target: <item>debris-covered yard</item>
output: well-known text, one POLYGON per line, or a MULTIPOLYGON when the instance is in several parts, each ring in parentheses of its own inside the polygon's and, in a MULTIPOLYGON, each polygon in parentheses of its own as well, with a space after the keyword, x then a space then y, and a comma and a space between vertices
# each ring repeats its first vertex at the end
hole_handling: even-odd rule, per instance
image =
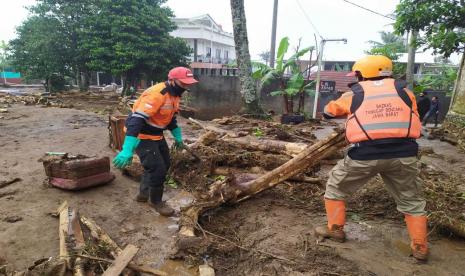
MULTIPOLYGON (((335 163, 344 156, 342 151, 338 151, 318 162, 311 168, 290 178, 270 189, 244 200, 201 212, 198 221, 190 222, 195 236, 187 242, 179 237, 178 227, 186 221, 182 214, 172 218, 161 217, 148 206, 134 201, 139 185, 133 178, 141 175, 136 163, 127 173, 132 174, 131 178, 112 168, 116 178, 111 184, 75 192, 59 190, 48 185, 42 163, 38 161, 46 152, 63 152, 112 158, 116 153, 109 148, 108 113, 123 109, 119 99, 112 95, 89 94, 74 98, 66 95, 53 98, 0 96, 0 151, 0 274, 26 270, 40 259, 59 256, 59 219, 54 216, 59 206, 66 200, 71 209, 79 211, 80 216, 94 220, 122 250, 130 243, 140 249, 132 261, 163 271, 168 275, 198 275, 198 266, 207 262, 220 275, 462 275, 465 256, 465 190, 463 174, 465 155, 449 144, 435 140, 421 139, 421 177, 424 182, 430 220, 430 233, 431 257, 428 264, 418 265, 411 260, 407 233, 400 213, 396 211, 394 203, 382 186, 382 181, 376 177, 348 202, 348 242, 341 244, 329 241, 317 242, 312 233, 313 227, 326 222, 322 198, 327 173, 335 163)), ((297 126, 282 125, 272 120, 260 120, 237 116, 205 122, 193 121, 183 118, 179 120, 192 152, 173 153, 173 160, 167 187, 168 203, 180 212, 193 202, 203 202, 213 187, 234 181, 238 183, 255 180, 292 159, 304 146, 316 144, 332 133, 338 124, 322 121, 310 121, 297 126), (208 131, 216 135, 208 141, 208 131)), ((99 258, 111 259, 110 248, 91 235, 87 226, 81 223, 86 243, 82 254, 99 258)), ((84 258, 88 270, 101 272, 109 263, 84 258)))

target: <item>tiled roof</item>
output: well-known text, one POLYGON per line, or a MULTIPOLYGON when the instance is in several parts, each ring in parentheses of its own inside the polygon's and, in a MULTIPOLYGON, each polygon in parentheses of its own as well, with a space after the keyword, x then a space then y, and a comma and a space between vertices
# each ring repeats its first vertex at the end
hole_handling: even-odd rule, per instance
MULTIPOLYGON (((348 85, 349 84, 357 81, 358 80, 354 77, 345 76, 350 72, 348 71, 321 71, 320 76, 321 80, 328 81, 335 81, 336 83, 336 91, 341 92, 343 92, 349 90, 348 85)), ((309 78, 313 80, 316 79, 317 72, 313 72, 309 78)))

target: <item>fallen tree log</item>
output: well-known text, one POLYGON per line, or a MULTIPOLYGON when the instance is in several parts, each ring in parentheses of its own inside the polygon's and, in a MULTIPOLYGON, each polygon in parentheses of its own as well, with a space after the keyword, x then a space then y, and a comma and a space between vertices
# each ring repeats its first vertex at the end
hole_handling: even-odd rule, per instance
POLYGON ((232 179, 232 181, 216 181, 210 188, 208 195, 202 200, 194 203, 187 207, 182 208, 178 244, 178 248, 181 249, 186 245, 190 244, 189 239, 196 236, 194 230, 198 222, 198 216, 207 210, 220 206, 225 203, 233 204, 249 198, 254 195, 272 187, 285 180, 304 171, 304 170, 317 164, 321 160, 346 145, 344 133, 342 130, 338 130, 325 139, 305 149, 298 155, 281 166, 255 179, 232 179))
MULTIPOLYGON (((301 174, 299 175, 295 175, 287 179, 291 181, 302 182, 313 184, 321 184, 322 182, 321 178, 315 177, 309 177, 301 174)), ((235 171, 233 168, 225 167, 218 167, 213 170, 213 173, 219 175, 227 175, 235 173, 235 171)), ((251 173, 246 173, 255 179, 259 177, 263 174, 268 172, 262 168, 257 168, 256 170, 251 173)))
POLYGON ((297 155, 305 149, 309 145, 302 143, 297 143, 285 142, 277 140, 260 139, 250 136, 243 136, 245 137, 231 138, 227 137, 223 137, 221 140, 234 144, 239 145, 246 149, 252 150, 256 150, 281 154, 284 154, 292 157, 297 155))
MULTIPOLYGON (((189 118, 189 120, 200 126, 208 132, 213 132, 223 136, 221 139, 226 142, 238 145, 247 149, 256 150, 275 153, 284 154, 291 156, 295 156, 304 150, 308 145, 303 143, 284 142, 284 141, 264 139, 258 139, 249 135, 245 135, 238 133, 233 132, 222 129, 204 122, 189 118)), ((199 143, 203 143, 206 138, 200 139, 199 143)), ((212 137, 211 133, 210 135, 206 137, 212 137)))

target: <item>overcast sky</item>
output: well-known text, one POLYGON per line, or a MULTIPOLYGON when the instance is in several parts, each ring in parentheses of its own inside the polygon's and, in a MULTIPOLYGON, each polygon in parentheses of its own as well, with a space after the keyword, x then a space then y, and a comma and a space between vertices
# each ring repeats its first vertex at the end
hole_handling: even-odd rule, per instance
MULTIPOLYGON (((379 31, 391 31, 393 20, 374 14, 353 6, 341 0, 280 0, 278 6, 277 44, 283 36, 288 36, 293 47, 298 43, 299 38, 303 38, 301 43, 303 47, 315 44, 314 33, 317 33, 307 18, 308 17, 321 35, 325 38, 348 38, 348 45, 341 42, 329 42, 325 48, 324 58, 344 60, 345 59, 353 60, 364 55, 364 51, 369 48, 368 40, 379 40, 379 31)), ((271 29, 273 6, 273 0, 244 0, 245 4, 250 51, 254 59, 258 54, 269 50, 271 38, 271 29)), ((167 5, 171 7, 178 17, 189 17, 209 13, 217 23, 222 25, 225 30, 232 32, 232 24, 229 0, 197 0, 193 1, 179 0, 168 0, 167 5)), ((395 0, 350 0, 353 2, 384 14, 391 14, 399 1, 395 0)))
MULTIPOLYGON (((325 48, 324 59, 352 60, 362 57, 365 50, 369 49, 368 40, 380 40, 378 31, 392 31, 392 20, 369 12, 340 0, 280 0, 278 10, 277 44, 282 37, 286 36, 290 38, 291 46, 295 47, 300 37, 302 47, 314 45, 314 33, 318 33, 326 39, 337 38, 347 38, 348 43, 336 42, 329 42, 325 48), (317 30, 311 25, 309 18, 317 30)), ((258 54, 270 49, 273 0, 244 0, 245 4, 250 51, 253 59, 258 59, 258 54)), ((192 17, 209 13, 217 23, 222 25, 225 31, 232 32, 232 24, 229 0, 168 0, 166 5, 171 7, 177 17, 192 17)), ((15 26, 19 25, 27 16, 28 12, 24 7, 33 4, 35 0, 0 0, 4 12, 0 18, 0 40, 8 41, 15 36, 15 26)), ((399 0, 349 0, 357 4, 386 15, 393 13, 399 0)))

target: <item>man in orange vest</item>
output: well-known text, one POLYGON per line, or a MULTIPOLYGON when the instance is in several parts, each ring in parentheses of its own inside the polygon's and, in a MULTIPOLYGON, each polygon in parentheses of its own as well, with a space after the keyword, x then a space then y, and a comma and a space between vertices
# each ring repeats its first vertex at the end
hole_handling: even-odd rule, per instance
POLYGON ((419 119, 415 98, 412 92, 405 88, 405 82, 392 79, 392 61, 385 56, 373 55, 357 60, 352 69, 352 74, 360 80, 350 86, 351 91, 344 93, 338 100, 329 102, 324 108, 324 118, 332 118, 347 116, 346 127, 346 138, 352 144, 346 157, 335 166, 329 174, 324 198, 327 217, 327 225, 315 228, 315 236, 323 238, 328 238, 341 242, 345 242, 345 234, 343 230, 345 222, 345 199, 366 183, 370 179, 376 175, 381 175, 386 188, 396 202, 398 210, 404 214, 408 232, 411 239, 412 254, 417 260, 426 261, 428 256, 427 235, 427 219, 425 209, 425 201, 422 197, 421 184, 417 176, 418 172, 417 163, 418 146, 415 139, 420 137, 421 123, 419 119))
POLYGON ((178 112, 180 99, 184 91, 197 82, 194 78, 190 69, 183 67, 176 67, 169 71, 168 78, 166 82, 156 84, 144 91, 134 104, 132 111, 127 118, 125 127, 126 131, 126 135, 122 150, 113 160, 113 164, 118 168, 123 168, 131 163, 134 152, 137 153, 141 161, 144 171, 140 185, 139 193, 135 200, 139 202, 148 202, 160 214, 164 216, 173 216, 174 210, 162 201, 165 177, 170 166, 170 160, 169 149, 163 134, 164 129, 170 130, 174 138, 176 148, 184 148, 181 128, 177 125, 176 114, 178 112))

